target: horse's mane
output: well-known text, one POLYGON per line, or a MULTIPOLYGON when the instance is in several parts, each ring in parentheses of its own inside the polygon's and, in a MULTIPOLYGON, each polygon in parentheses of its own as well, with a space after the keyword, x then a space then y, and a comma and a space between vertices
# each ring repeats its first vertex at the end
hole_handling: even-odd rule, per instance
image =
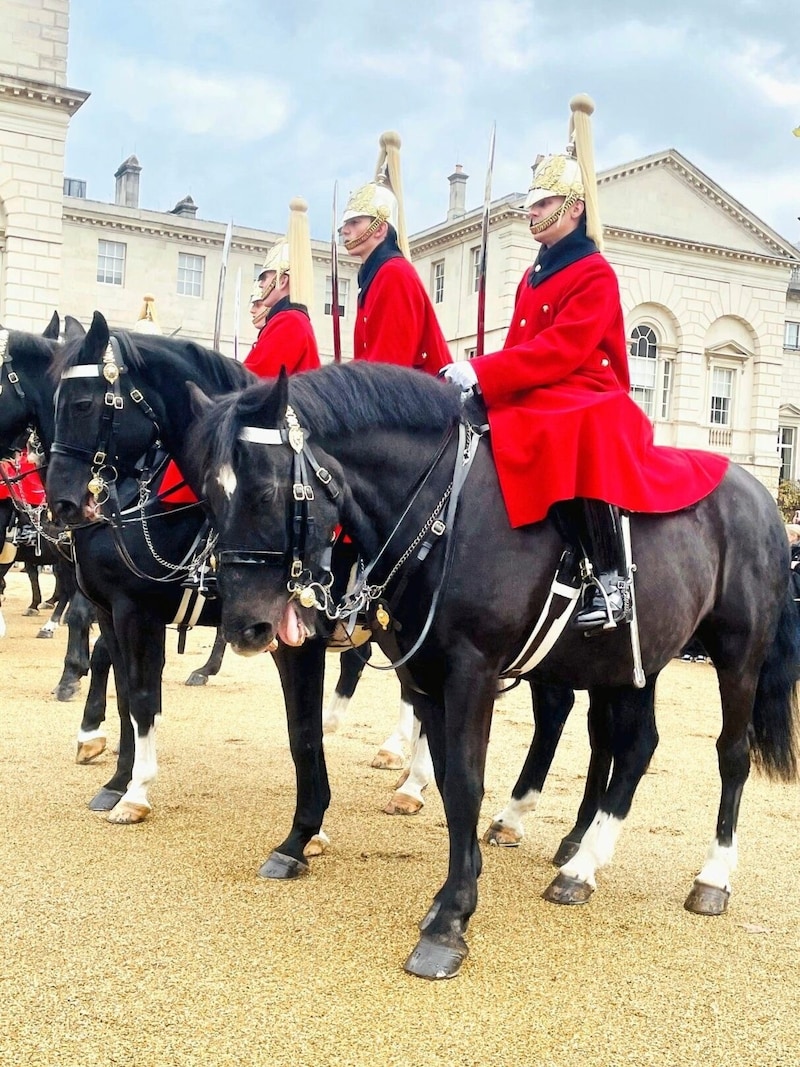
MULTIPOLYGON (((162 361, 177 364, 185 378, 213 384, 218 391, 225 392, 241 388, 253 379, 253 375, 240 364, 200 345, 194 341, 115 329, 110 332, 119 342, 125 364, 131 369, 146 373, 148 367, 162 361)), ((52 374, 57 381, 64 370, 83 362, 81 355, 85 341, 83 336, 67 342, 60 350, 53 361, 52 374)))
MULTIPOLYGON (((332 364, 317 370, 296 375, 288 379, 288 400, 302 425, 317 438, 337 438, 384 430, 432 433, 444 430, 461 416, 460 392, 452 384, 435 379, 424 373, 384 364, 354 362, 343 365, 332 364)), ((231 461, 242 425, 257 420, 277 389, 276 380, 272 379, 251 386, 242 392, 220 398, 204 417, 201 433, 196 439, 197 447, 204 452, 207 465, 219 466, 231 461)))

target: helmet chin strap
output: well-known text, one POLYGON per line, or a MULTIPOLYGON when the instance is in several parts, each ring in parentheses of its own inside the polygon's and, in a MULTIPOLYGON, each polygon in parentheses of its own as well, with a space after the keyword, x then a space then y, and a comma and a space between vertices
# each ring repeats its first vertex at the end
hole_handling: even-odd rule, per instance
POLYGON ((556 223, 561 221, 565 214, 579 199, 575 193, 570 193, 564 200, 561 205, 547 216, 537 222, 531 221, 529 225, 530 232, 534 235, 542 233, 556 223))
POLYGON ((382 223, 386 220, 378 216, 374 218, 368 227, 357 237, 343 242, 346 250, 351 251, 360 245, 375 233, 382 223))

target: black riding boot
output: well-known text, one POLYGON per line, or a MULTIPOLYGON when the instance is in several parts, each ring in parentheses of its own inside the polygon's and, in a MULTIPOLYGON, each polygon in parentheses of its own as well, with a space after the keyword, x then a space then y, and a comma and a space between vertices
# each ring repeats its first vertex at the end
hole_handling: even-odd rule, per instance
POLYGON ((587 499, 582 501, 583 509, 586 555, 584 576, 588 581, 582 606, 573 619, 573 626, 587 635, 612 630, 619 624, 631 622, 631 596, 619 508, 596 500, 587 499))

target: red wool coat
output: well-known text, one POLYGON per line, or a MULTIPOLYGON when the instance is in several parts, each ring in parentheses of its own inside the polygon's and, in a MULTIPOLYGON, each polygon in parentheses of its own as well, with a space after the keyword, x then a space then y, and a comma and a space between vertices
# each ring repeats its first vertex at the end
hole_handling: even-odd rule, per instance
POLYGON ((363 305, 358 307, 354 333, 354 358, 417 368, 434 375, 452 360, 429 297, 416 270, 409 261, 401 257, 392 257, 383 263, 368 286, 363 305))
POLYGON ((290 374, 318 368, 320 363, 316 340, 310 320, 301 310, 287 309, 270 316, 260 332, 256 341, 244 362, 246 367, 261 378, 277 377, 282 367, 290 374))
POLYGON ((488 410, 492 449, 509 518, 514 527, 542 520, 553 502, 580 497, 599 499, 634 512, 660 513, 679 510, 698 502, 720 484, 729 460, 714 453, 655 446, 650 422, 631 397, 625 335, 616 274, 600 253, 593 253, 553 274, 534 289, 528 282, 531 267, 518 287, 513 317, 503 350, 471 360, 488 410))
POLYGON ((16 498, 33 507, 37 507, 45 503, 45 491, 38 468, 23 453, 18 460, 2 461, 2 468, 12 487, 10 490, 5 480, 0 477, 0 499, 16 498))

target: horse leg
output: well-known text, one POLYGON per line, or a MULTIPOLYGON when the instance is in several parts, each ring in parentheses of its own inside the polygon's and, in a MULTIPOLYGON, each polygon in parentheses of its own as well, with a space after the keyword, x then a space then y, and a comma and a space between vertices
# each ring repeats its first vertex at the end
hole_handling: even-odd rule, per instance
POLYGON ((192 672, 185 682, 186 686, 199 686, 206 685, 209 677, 218 675, 223 660, 226 644, 225 640, 219 627, 216 632, 213 648, 207 661, 203 666, 192 672))
POLYGON ((563 838, 552 860, 553 866, 562 867, 577 851, 584 834, 588 829, 599 809, 609 783, 613 760, 612 753, 612 718, 610 705, 601 692, 591 691, 588 713, 588 731, 591 751, 584 792, 574 826, 563 838))
POLYGON ((632 687, 598 688, 599 695, 609 701, 613 723, 612 738, 613 771, 608 786, 591 823, 583 835, 577 852, 561 867, 557 876, 543 894, 545 900, 560 904, 577 904, 587 902, 596 887, 596 871, 611 862, 616 842, 630 808, 635 791, 649 764, 658 742, 654 711, 655 682, 657 675, 651 675, 641 690, 632 687))
POLYGON ((391 815, 416 815, 424 805, 423 792, 434 777, 433 767, 427 737, 418 718, 414 715, 411 747, 412 751, 411 760, 408 768, 401 776, 396 784, 394 793, 383 809, 384 813, 391 815))
POLYGON ((457 975, 468 952, 464 934, 477 904, 477 881, 481 871, 482 859, 477 834, 477 827, 483 793, 484 770, 491 718, 497 685, 497 674, 484 668, 467 670, 463 658, 457 669, 453 669, 446 683, 444 715, 427 697, 415 701, 428 737, 436 776, 443 799, 450 842, 448 875, 420 926, 421 937, 403 966, 409 974, 430 979, 449 978, 457 975))
POLYGON ((95 609, 85 596, 76 590, 73 595, 66 612, 66 622, 68 630, 67 646, 62 674, 53 692, 57 700, 64 702, 72 699, 78 691, 80 680, 89 672, 89 635, 92 622, 95 616, 95 609))
POLYGON ((340 654, 340 671, 334 693, 323 715, 323 734, 332 734, 339 728, 352 698, 365 666, 371 656, 371 642, 367 642, 358 648, 348 648, 340 654))
POLYGON ((402 769, 405 762, 405 751, 411 748, 414 728, 414 710, 412 705, 401 690, 400 706, 397 723, 393 732, 381 745, 378 751, 371 761, 371 767, 378 769, 402 769))
POLYGON ((39 580, 39 565, 33 562, 25 562, 24 568, 29 580, 31 587, 31 603, 22 614, 26 617, 38 615, 41 601, 41 590, 39 580))
POLYGON ((52 609, 50 617, 37 634, 37 638, 51 639, 61 622, 65 612, 77 591, 77 584, 74 574, 74 566, 59 558, 53 564, 55 579, 55 588, 53 596, 43 603, 52 609))
POLYGON ((537 808, 543 786, 553 760, 565 723, 574 704, 574 691, 567 687, 539 683, 530 680, 534 725, 534 732, 527 756, 508 803, 493 819, 482 840, 491 845, 510 847, 518 846, 524 835, 523 817, 537 808))
POLYGON ((314 836, 320 833, 324 815, 330 803, 330 790, 322 740, 322 708, 325 654, 325 641, 320 638, 311 638, 296 648, 280 644, 273 654, 278 669, 285 698, 290 748, 296 772, 297 790, 296 806, 291 830, 285 840, 275 847, 258 872, 260 877, 283 880, 293 878, 308 872, 309 867, 303 851, 314 836))
MULTIPOLYGON (((115 633, 111 614, 103 609, 98 608, 97 615, 106 653, 114 667, 118 711, 120 722, 120 739, 116 770, 110 780, 104 784, 88 804, 91 811, 98 812, 111 812, 124 795, 132 774, 135 744, 133 723, 130 714, 130 704, 128 692, 128 678, 125 660, 120 644, 115 633)), ((95 644, 95 653, 100 642, 95 644)))
POLYGON ((104 726, 109 675, 112 666, 106 637, 101 633, 94 645, 90 661, 90 682, 77 740, 76 763, 87 764, 97 758, 106 748, 106 734, 104 726))

